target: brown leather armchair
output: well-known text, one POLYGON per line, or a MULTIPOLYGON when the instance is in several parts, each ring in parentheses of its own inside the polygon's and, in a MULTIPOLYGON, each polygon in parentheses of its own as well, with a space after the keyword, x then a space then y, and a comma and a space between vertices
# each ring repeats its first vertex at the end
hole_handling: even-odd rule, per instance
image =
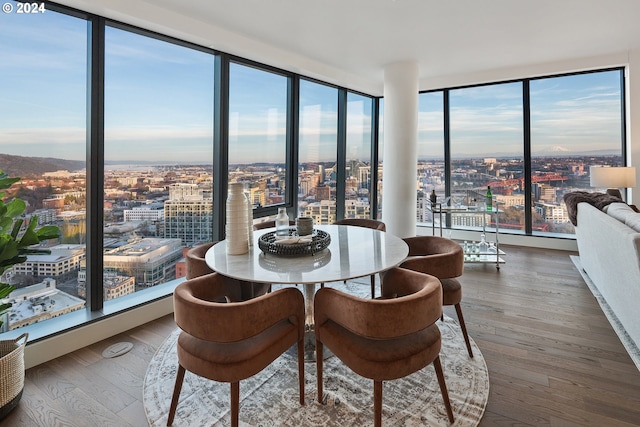
POLYGON ((176 322, 182 330, 177 342, 177 351, 179 364, 167 424, 172 425, 186 370, 211 380, 231 383, 231 426, 238 427, 239 401, 239 382, 260 372, 290 347, 297 343, 300 405, 304 405, 304 328, 305 322, 304 299, 302 293, 294 288, 283 289, 246 301, 235 303, 215 302, 223 301, 238 288, 236 283, 217 273, 213 273, 188 280, 177 286, 174 292, 174 314, 176 322))
POLYGON ((437 278, 421 273, 399 268, 393 268, 382 275, 382 297, 378 299, 364 299, 329 288, 319 289, 316 294, 314 307, 316 347, 318 402, 323 403, 323 346, 327 346, 342 362, 359 375, 374 380, 374 426, 379 427, 382 421, 382 381, 402 378, 433 363, 449 419, 453 423, 454 418, 439 357, 441 342, 440 330, 435 323, 442 313, 442 288, 437 278))
POLYGON ((188 251, 186 255, 186 278, 190 279, 212 273, 214 271, 205 263, 205 255, 208 249, 209 249, 218 242, 213 242, 206 243, 195 246, 188 251))
MULTIPOLYGON (((271 220, 271 221, 260 222, 253 224, 253 229, 256 230, 260 230, 270 228, 275 228, 275 220, 271 220)), ((290 220, 289 223, 290 226, 294 226, 296 225, 295 220, 290 220)))
POLYGON ((339 220, 334 223, 337 225, 347 225, 358 226, 378 230, 382 231, 386 231, 386 226, 384 222, 372 219, 360 218, 344 218, 346 219, 339 220))
MULTIPOLYGON (((371 219, 361 218, 346 218, 335 222, 336 225, 347 225, 363 227, 382 231, 386 231, 386 225, 381 221, 371 219)), ((375 298, 375 275, 370 275, 371 285, 371 294, 372 298, 375 298)))
MULTIPOLYGON (((206 264, 205 257, 206 251, 218 242, 210 242, 193 247, 186 253, 186 278, 189 279, 213 273, 214 271, 206 264)), ((242 281, 235 281, 241 291, 240 296, 235 301, 247 300, 264 294, 270 291, 271 285, 267 283, 254 283, 242 281)))
POLYGON ((400 267, 432 275, 440 279, 443 290, 443 306, 451 305, 455 307, 469 356, 473 357, 472 350, 460 304, 462 297, 461 285, 457 278, 463 274, 464 264, 464 254, 461 246, 453 240, 435 236, 418 236, 403 239, 409 247, 408 259, 403 262, 400 267))

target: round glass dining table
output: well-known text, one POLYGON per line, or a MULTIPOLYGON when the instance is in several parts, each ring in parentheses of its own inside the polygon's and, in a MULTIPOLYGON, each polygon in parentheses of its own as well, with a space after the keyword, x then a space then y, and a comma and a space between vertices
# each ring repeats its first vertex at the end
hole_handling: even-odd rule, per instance
MULTIPOLYGON (((291 256, 285 256, 262 252, 258 245, 258 240, 261 235, 274 231, 274 228, 254 231, 254 242, 247 253, 239 255, 231 255, 227 253, 226 241, 222 240, 210 248, 205 255, 206 262, 211 269, 223 275, 244 281, 277 284, 304 284, 307 330, 313 331, 313 298, 317 284, 332 282, 340 282, 379 273, 399 265, 408 255, 408 246, 401 238, 389 233, 363 227, 343 225, 316 225, 314 229, 324 231, 330 235, 331 241, 327 248, 314 254, 291 256)), ((315 342, 307 342, 309 349, 308 353, 313 351, 315 342)), ((308 354, 306 359, 315 360, 313 356, 308 354)))

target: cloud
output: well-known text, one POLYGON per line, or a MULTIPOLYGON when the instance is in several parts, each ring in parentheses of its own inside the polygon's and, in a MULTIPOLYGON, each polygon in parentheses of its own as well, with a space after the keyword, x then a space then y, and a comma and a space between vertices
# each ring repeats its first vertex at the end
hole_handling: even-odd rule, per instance
MULTIPOLYGON (((85 144, 86 138, 86 132, 85 128, 75 127, 60 127, 58 128, 4 128, 0 133, 0 144, 17 144, 26 145, 46 143, 55 144, 85 144)), ((34 153, 30 153, 32 156, 34 153)))
POLYGON ((142 126, 138 127, 118 127, 114 128, 108 127, 105 130, 105 145, 112 141, 141 141, 174 140, 189 139, 206 138, 213 139, 213 129, 205 127, 188 127, 156 126, 142 126))

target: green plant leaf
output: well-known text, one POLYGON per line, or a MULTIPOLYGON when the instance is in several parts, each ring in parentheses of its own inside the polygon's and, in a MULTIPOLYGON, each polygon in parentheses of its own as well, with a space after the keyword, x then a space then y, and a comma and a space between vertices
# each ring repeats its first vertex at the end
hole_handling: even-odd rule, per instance
MULTIPOLYGON (((0 283, 0 300, 8 296, 15 288, 14 286, 4 283, 0 283)), ((3 303, 5 304, 0 304, 0 316, 13 305, 9 304, 11 303, 3 303)), ((2 326, 3 322, 1 320, 0 322, 0 326, 2 326)))
POLYGON ((20 250, 20 254, 23 255, 43 255, 50 254, 51 250, 47 249, 35 248, 24 248, 20 250))
POLYGON ((0 283, 0 299, 2 299, 6 297, 14 290, 15 290, 15 286, 4 283, 0 283))
POLYGON ((5 215, 14 218, 22 214, 26 208, 26 202, 21 199, 16 198, 7 204, 6 203, 7 211, 5 215))
POLYGON ((18 243, 18 248, 25 248, 32 245, 37 244, 41 241, 38 238, 37 234, 32 228, 30 223, 30 227, 26 230, 21 238, 18 243))
POLYGON ((0 266, 5 261, 11 259, 15 257, 19 254, 17 243, 7 235, 0 235, 0 266))
POLYGON ((0 271, 4 272, 9 267, 13 266, 13 265, 22 263, 26 261, 28 257, 21 255, 17 255, 13 257, 8 259, 0 259, 0 271))
POLYGON ((16 239, 19 233, 23 223, 23 219, 20 218, 20 219, 15 220, 14 225, 13 223, 13 228, 11 232, 11 237, 14 239, 16 239))
POLYGON ((36 232, 40 241, 52 239, 61 237, 60 236, 60 231, 58 227, 56 226, 44 226, 39 229, 36 232))
MULTIPOLYGON (((2 214, 2 209, 4 206, 0 206, 0 232, 4 233, 8 230, 9 230, 12 225, 13 222, 12 218, 6 217, 2 214)), ((0 204, 1 205, 1 201, 0 204)))
POLYGON ((13 184, 20 181, 22 179, 19 177, 15 177, 11 178, 5 173, 1 171, 0 172, 0 189, 6 189, 10 188, 13 184))

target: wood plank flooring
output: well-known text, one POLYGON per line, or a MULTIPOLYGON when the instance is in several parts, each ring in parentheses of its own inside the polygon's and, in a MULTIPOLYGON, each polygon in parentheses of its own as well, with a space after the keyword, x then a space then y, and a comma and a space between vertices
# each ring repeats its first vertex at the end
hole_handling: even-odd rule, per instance
MULTIPOLYGON (((482 351, 490 373, 490 397, 481 426, 640 426, 640 373, 631 360, 566 252, 514 247, 507 247, 507 263, 498 271, 491 265, 466 265, 463 279, 463 311, 469 332, 482 351)), ((28 370, 23 398, 18 408, 0 423, 0 427, 19 426, 147 426, 142 400, 142 387, 146 366, 157 348, 175 327, 172 316, 167 316, 150 323, 28 370), (134 342, 134 348, 130 353, 115 359, 105 359, 100 355, 107 346, 120 341, 134 342)), ((455 312, 448 306, 444 311, 455 319, 455 312)))

